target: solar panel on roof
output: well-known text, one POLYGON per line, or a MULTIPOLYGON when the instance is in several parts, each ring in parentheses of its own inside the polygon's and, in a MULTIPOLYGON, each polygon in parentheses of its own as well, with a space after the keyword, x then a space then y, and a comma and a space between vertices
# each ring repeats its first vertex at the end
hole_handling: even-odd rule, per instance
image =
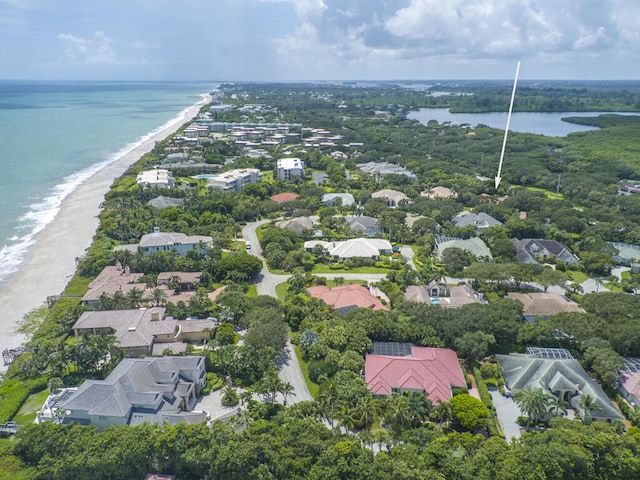
POLYGON ((412 355, 410 343, 388 342, 373 342, 373 354, 381 355, 394 356, 410 356, 412 355))
POLYGON ((545 359, 573 359, 573 357, 569 351, 565 349, 558 348, 536 347, 527 347, 527 352, 531 357, 545 359))
POLYGON ((624 373, 632 373, 640 371, 640 358, 636 358, 630 357, 628 358, 624 358, 624 373))

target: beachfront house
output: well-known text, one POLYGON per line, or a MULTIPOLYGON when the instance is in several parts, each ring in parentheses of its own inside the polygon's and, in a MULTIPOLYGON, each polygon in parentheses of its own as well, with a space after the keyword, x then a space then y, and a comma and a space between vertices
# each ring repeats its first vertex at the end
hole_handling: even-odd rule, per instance
POLYGON ((209 236, 205 236, 199 235, 189 236, 182 233, 170 232, 161 232, 159 227, 154 227, 153 233, 143 235, 139 244, 132 244, 122 245, 115 247, 115 251, 127 250, 135 253, 139 248, 145 256, 158 252, 174 252, 181 256, 186 256, 190 250, 197 249, 201 254, 211 248, 213 239, 209 236))
POLYGON ((62 422, 68 424, 94 425, 100 432, 110 426, 123 425, 138 425, 146 422, 156 424, 199 423, 207 420, 207 412, 193 412, 200 390, 206 386, 205 358, 201 356, 125 359, 103 380, 87 380, 64 402, 62 422))
POLYGON ((216 327, 216 323, 214 319, 191 320, 178 320, 166 314, 166 307, 156 307, 122 310, 85 311, 73 326, 75 336, 108 334, 115 336, 115 346, 123 351, 125 356, 134 358, 143 355, 162 355, 166 350, 170 350, 173 354, 185 353, 187 343, 199 343, 210 340, 216 327))

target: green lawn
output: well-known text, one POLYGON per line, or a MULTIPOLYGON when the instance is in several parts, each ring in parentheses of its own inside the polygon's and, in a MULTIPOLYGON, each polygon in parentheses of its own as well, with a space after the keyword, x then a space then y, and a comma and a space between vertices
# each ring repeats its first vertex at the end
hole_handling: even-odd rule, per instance
POLYGON ((246 294, 245 295, 246 297, 253 298, 258 296, 257 289, 256 285, 249 285, 249 288, 246 294))
POLYGON ((287 282, 283 282, 275 286, 276 294, 276 296, 278 300, 283 301, 288 291, 288 286, 287 282))
POLYGON ((590 278, 590 277, 583 272, 575 270, 567 270, 566 273, 569 279, 573 282, 582 283, 590 278))
POLYGON ((29 396, 16 415, 14 416, 13 420, 20 425, 27 425, 33 423, 36 417, 38 412, 41 408, 49 395, 49 390, 47 388, 41 392, 29 395, 29 396))
POLYGON ((316 274, 332 274, 361 273, 382 274, 386 274, 391 270, 386 268, 373 267, 369 267, 365 266, 346 269, 332 269, 328 266, 324 264, 316 264, 313 269, 311 273, 316 274))
MULTIPOLYGON (((554 191, 544 189, 536 187, 526 187, 527 189, 531 191, 540 192, 544 193, 547 199, 555 200, 556 198, 556 192, 554 191)), ((564 200, 564 197, 562 193, 558 193, 557 199, 560 200, 564 200)))
POLYGON ((314 399, 316 398, 319 390, 319 386, 310 380, 308 374, 308 363, 304 361, 301 350, 298 346, 294 345, 294 349, 302 370, 305 380, 308 389, 311 395, 314 399))

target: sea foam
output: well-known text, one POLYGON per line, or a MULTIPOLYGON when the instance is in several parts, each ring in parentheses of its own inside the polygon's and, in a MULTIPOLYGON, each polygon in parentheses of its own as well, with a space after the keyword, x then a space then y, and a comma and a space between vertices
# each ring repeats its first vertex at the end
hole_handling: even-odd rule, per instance
MULTIPOLYGON (((44 198, 30 205, 28 213, 20 218, 20 230, 27 233, 12 236, 8 239, 9 243, 0 250, 0 281, 4 280, 10 274, 18 270, 30 250, 35 244, 37 240, 37 234, 43 230, 55 217, 59 211, 65 199, 81 185, 98 172, 139 147, 162 131, 184 121, 189 111, 193 106, 184 109, 170 120, 135 141, 128 144, 104 160, 65 177, 61 183, 52 188, 44 198)), ((202 99, 198 104, 203 102, 207 95, 199 95, 202 99)))

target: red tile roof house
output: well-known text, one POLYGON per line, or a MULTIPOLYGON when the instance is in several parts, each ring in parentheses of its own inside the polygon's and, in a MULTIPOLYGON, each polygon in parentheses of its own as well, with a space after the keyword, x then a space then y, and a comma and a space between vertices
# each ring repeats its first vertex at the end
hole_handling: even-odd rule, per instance
POLYGON ((271 196, 270 199, 278 203, 278 204, 282 204, 286 202, 292 201, 300 197, 299 196, 299 195, 292 193, 284 192, 286 193, 282 193, 271 196))
POLYGON ((386 306, 365 287, 357 284, 340 286, 330 289, 325 286, 317 286, 306 288, 312 297, 321 299, 338 311, 345 313, 355 308, 369 308, 375 310, 389 310, 386 306))
POLYGON ((452 397, 452 387, 466 387, 466 381, 458 360, 457 354, 453 350, 445 348, 419 347, 410 345, 411 355, 407 356, 367 354, 365 368, 365 381, 369 390, 375 395, 388 395, 392 393, 415 392, 424 392, 428 399, 434 404, 450 401, 452 397))

